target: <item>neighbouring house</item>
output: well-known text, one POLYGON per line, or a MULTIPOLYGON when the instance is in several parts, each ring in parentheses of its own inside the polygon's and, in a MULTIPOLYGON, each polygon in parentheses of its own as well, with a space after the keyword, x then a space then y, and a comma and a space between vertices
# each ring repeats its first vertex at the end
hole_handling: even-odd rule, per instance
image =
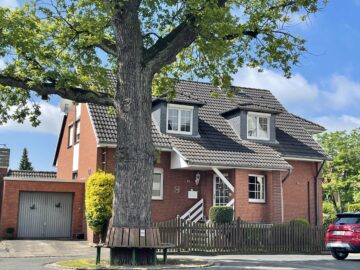
MULTIPOLYGON (((208 217, 209 208, 214 205, 226 205, 234 208, 234 217, 247 221, 270 223, 287 222, 296 218, 304 218, 313 224, 321 224, 322 210, 322 192, 319 172, 323 163, 328 158, 313 138, 315 134, 323 132, 324 128, 312 122, 292 114, 267 90, 246 88, 233 88, 238 93, 229 98, 219 92, 217 98, 212 94, 217 91, 211 84, 187 81, 181 81, 176 85, 177 95, 171 102, 163 97, 154 97, 152 113, 152 137, 156 148, 160 150, 160 156, 154 167, 152 213, 154 222, 172 219, 177 216, 195 222, 208 217)), ((68 208, 71 225, 67 225, 73 237, 85 234, 90 240, 93 236, 87 231, 84 222, 83 188, 88 176, 98 170, 114 173, 117 126, 115 117, 106 107, 92 104, 82 104, 74 105, 68 101, 63 101, 61 106, 65 113, 53 165, 57 167, 57 175, 40 179, 36 175, 19 178, 19 172, 9 172, 4 181, 3 212, 8 200, 12 202, 13 208, 21 210, 21 200, 28 202, 27 207, 32 207, 30 195, 20 188, 23 184, 11 187, 20 181, 32 185, 32 190, 44 196, 43 200, 51 201, 51 196, 58 192, 62 193, 62 200, 72 202, 68 208)), ((16 224, 18 233, 21 220, 17 220, 8 226, 16 224)), ((21 213, 14 213, 12 219, 22 218, 21 213)), ((33 193, 33 197, 42 197, 33 193)))

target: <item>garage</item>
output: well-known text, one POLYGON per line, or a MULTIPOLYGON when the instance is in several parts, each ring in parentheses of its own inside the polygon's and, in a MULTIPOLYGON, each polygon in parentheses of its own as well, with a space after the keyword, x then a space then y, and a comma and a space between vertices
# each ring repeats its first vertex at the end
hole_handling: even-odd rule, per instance
POLYGON ((71 225, 73 202, 73 193, 39 192, 20 192, 19 204, 18 231, 18 238, 71 238, 71 225))

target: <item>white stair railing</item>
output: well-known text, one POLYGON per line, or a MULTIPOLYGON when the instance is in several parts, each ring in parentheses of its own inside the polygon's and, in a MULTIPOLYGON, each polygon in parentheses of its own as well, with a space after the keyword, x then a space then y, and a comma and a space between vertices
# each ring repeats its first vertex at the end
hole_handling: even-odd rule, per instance
POLYGON ((204 215, 204 212, 203 199, 202 199, 199 201, 185 213, 179 218, 181 219, 193 222, 197 222, 202 219, 203 219, 204 215))
POLYGON ((230 206, 230 207, 234 208, 234 199, 233 199, 227 203, 226 206, 230 206))

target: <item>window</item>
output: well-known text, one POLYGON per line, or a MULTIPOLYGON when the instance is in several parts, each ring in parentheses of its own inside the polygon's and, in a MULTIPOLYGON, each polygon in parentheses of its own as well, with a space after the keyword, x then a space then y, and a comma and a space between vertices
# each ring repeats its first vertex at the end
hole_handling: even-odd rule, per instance
POLYGON ((72 175, 72 179, 75 180, 78 178, 78 171, 73 171, 72 175))
POLYGON ((192 125, 193 111, 193 107, 189 106, 177 105, 173 105, 169 104, 168 106, 167 113, 167 132, 171 133, 190 134, 192 133, 192 125))
POLYGON ((68 147, 71 147, 73 144, 74 137, 73 130, 73 125, 70 125, 68 131, 68 147))
MULTIPOLYGON (((213 204, 216 206, 226 206, 229 202, 229 195, 231 191, 230 190, 228 187, 222 180, 219 176, 215 175, 214 176, 214 193, 213 204)), ((223 175, 228 179, 228 175, 226 174, 223 175)))
POLYGON ((268 140, 270 139, 270 114, 265 114, 249 112, 247 118, 247 137, 251 139, 268 140))
POLYGON ((154 168, 153 178, 152 197, 153 200, 162 200, 163 198, 163 170, 159 168, 154 168))
POLYGON ((75 126, 75 143, 78 143, 80 139, 80 121, 78 121, 80 120, 76 121, 75 126))
POLYGON ((249 202, 259 202, 261 203, 265 202, 265 176, 259 175, 249 175, 249 202))

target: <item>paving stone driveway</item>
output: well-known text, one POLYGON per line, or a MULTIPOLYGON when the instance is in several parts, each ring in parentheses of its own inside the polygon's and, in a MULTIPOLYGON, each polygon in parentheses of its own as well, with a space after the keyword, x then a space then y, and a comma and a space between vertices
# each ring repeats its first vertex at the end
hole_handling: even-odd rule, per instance
MULTIPOLYGON (((73 241, 39 240, 13 240, 9 241, 0 241, 0 258, 11 258, 44 257, 67 257, 78 256, 91 257, 95 256, 95 249, 90 247, 87 241, 73 241)), ((104 256, 106 256, 109 250, 104 250, 104 256)))

